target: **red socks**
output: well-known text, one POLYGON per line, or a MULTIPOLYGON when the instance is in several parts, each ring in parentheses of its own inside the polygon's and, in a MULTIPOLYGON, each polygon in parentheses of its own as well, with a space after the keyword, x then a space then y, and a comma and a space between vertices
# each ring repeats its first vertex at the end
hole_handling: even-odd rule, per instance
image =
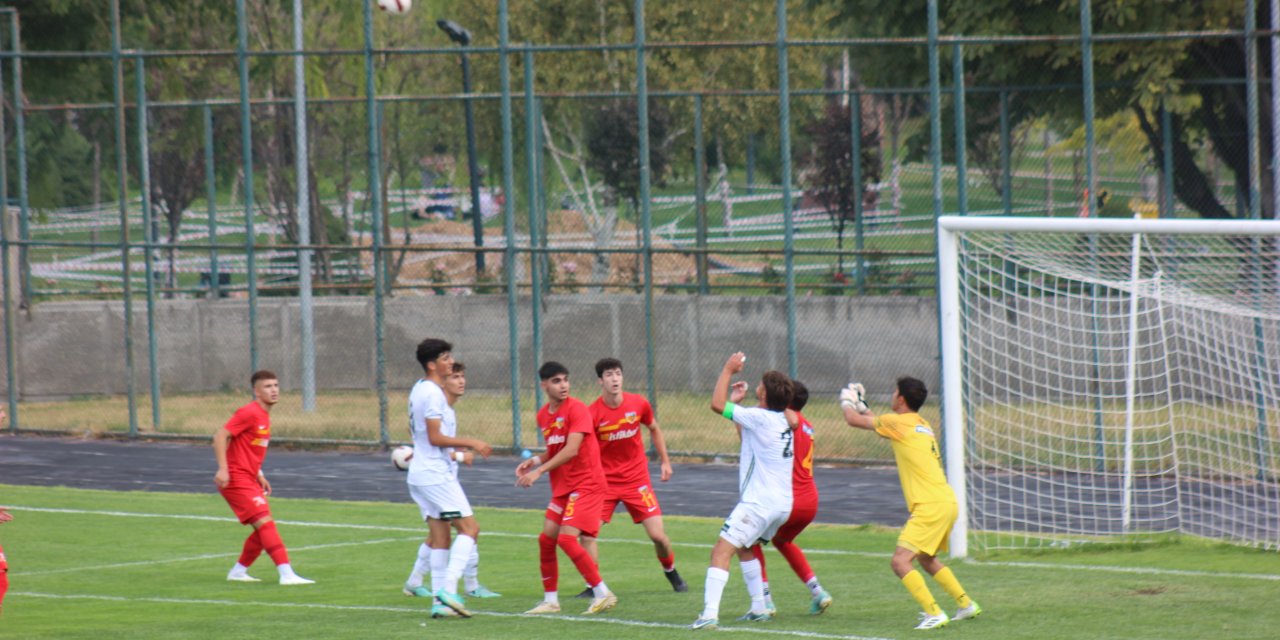
POLYGON ((802 581, 807 582, 815 577, 815 575, 809 564, 805 555, 801 548, 793 542, 789 541, 775 544, 775 548, 781 553, 788 562, 796 574, 802 581))
POLYGON ((544 533, 539 535, 539 548, 540 566, 544 592, 554 592, 558 590, 558 567, 556 555, 556 541, 544 533))
POLYGON ((674 553, 672 552, 667 556, 658 556, 658 559, 662 567, 665 571, 671 571, 674 567, 674 553))
POLYGON ((251 566, 261 553, 263 549, 258 532, 255 528, 245 540, 241 556, 238 561, 240 565, 247 567, 251 566))
POLYGON ((595 587, 601 582, 598 567, 587 551, 581 545, 575 536, 561 533, 558 537, 558 545, 563 550, 573 563, 588 585, 595 587))
POLYGON ((257 535, 261 546, 271 558, 276 565, 288 564, 289 560, 286 548, 277 530, 276 523, 272 520, 259 526, 257 530, 257 535))

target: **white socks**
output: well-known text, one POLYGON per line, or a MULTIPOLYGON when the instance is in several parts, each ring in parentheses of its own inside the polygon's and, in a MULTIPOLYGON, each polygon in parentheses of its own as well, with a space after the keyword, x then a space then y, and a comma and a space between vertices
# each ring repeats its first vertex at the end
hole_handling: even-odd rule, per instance
POLYGON ((451 548, 448 553, 448 561, 446 570, 444 574, 444 590, 449 593, 456 594, 458 581, 470 560, 473 552, 476 548, 476 540, 469 536, 460 534, 455 537, 451 548))
POLYGON ((706 574, 704 596, 704 611, 700 617, 704 619, 718 619, 721 598, 729 576, 728 571, 714 567, 709 567, 706 574))
POLYGON ((418 550, 415 562, 410 575, 405 585, 410 588, 420 587, 423 585, 424 577, 431 571, 431 549, 425 542, 420 545, 418 550))
POLYGON ((474 545, 471 556, 464 570, 463 575, 466 591, 472 591, 477 589, 481 586, 478 580, 478 568, 479 558, 478 545, 474 545))
POLYGON ((763 613, 766 609, 765 604, 764 587, 762 577, 762 569, 759 560, 754 558, 748 561, 741 561, 740 563, 746 588, 751 600, 751 611, 755 613, 763 613))
POLYGON ((596 598, 601 598, 609 594, 609 590, 605 582, 602 579, 599 584, 592 587, 593 595, 596 598))
POLYGON ((430 554, 432 592, 436 593, 444 588, 449 559, 449 549, 438 549, 432 548, 430 554))
POLYGON ((811 592, 811 596, 817 597, 822 590, 822 588, 816 576, 805 583, 811 592))

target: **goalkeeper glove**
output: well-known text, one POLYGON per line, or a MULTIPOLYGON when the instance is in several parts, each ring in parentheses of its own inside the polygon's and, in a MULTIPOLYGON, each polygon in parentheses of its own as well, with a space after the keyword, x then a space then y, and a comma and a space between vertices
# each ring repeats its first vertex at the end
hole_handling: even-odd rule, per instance
POLYGON ((842 407, 847 407, 852 409, 858 413, 862 413, 868 410, 868 406, 865 401, 865 387, 860 383, 851 383, 840 392, 840 403, 842 407))

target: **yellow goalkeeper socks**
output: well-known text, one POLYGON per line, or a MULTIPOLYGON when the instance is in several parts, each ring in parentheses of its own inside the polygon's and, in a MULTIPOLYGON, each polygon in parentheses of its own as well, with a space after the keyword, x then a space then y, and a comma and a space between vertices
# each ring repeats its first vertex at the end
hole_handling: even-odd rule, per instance
POLYGON ((921 574, 917 570, 913 570, 901 578, 902 583, 911 595, 920 605, 923 611, 931 616, 939 615, 943 611, 931 594, 921 574))
POLYGON ((933 576, 940 586, 950 595, 955 599, 961 608, 968 607, 971 603, 971 599, 968 597, 960 583, 948 567, 944 567, 933 576))

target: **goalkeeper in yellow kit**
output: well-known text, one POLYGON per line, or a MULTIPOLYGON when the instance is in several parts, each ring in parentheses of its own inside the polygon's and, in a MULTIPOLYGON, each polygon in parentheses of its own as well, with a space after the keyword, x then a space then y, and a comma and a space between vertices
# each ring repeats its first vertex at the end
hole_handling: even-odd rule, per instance
POLYGON ((861 384, 855 383, 842 390, 840 397, 844 417, 849 426, 873 431, 890 440, 907 506, 911 514, 899 537, 891 562, 892 569, 923 609, 917 631, 945 627, 951 619, 962 620, 977 617, 983 610, 968 596, 952 572, 938 560, 937 554, 947 549, 949 533, 956 520, 958 511, 954 492, 948 484, 941 466, 937 441, 932 428, 917 412, 929 395, 924 382, 909 376, 897 379, 891 406, 893 412, 877 416, 870 412, 865 401, 865 390, 861 384), (920 572, 913 567, 913 559, 955 598, 960 608, 950 619, 934 599, 920 572))

